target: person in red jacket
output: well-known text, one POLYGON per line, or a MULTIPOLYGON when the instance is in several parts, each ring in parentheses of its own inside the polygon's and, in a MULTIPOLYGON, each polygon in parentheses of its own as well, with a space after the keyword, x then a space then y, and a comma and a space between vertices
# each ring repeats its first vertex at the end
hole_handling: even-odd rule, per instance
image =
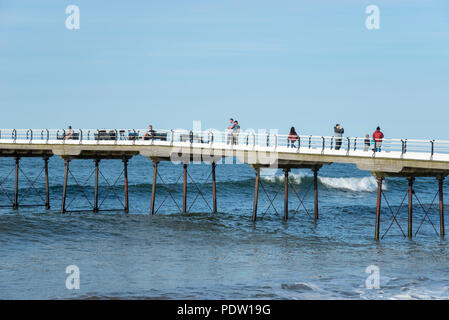
POLYGON ((384 138, 384 134, 380 131, 380 127, 378 126, 372 136, 374 141, 374 144, 375 152, 379 152, 381 151, 382 139, 384 138))

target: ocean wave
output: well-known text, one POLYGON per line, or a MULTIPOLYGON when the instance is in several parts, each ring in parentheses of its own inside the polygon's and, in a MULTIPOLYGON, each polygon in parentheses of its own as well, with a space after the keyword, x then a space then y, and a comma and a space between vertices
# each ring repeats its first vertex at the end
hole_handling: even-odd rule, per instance
MULTIPOLYGON (((373 177, 318 177, 318 183, 328 188, 345 190, 349 191, 358 192, 373 192, 377 191, 377 180, 373 177)), ((313 176, 305 174, 290 174, 289 179, 290 183, 297 185, 311 183, 313 180, 313 176)), ((262 176, 263 182, 274 183, 284 183, 284 176, 273 175, 271 176, 262 176)), ((388 190, 385 182, 382 187, 383 190, 388 190)))
MULTIPOLYGON (((355 177, 341 178, 319 177, 320 182, 324 185, 330 188, 340 189, 347 190, 355 192, 373 192, 377 191, 377 180, 373 177, 367 177, 357 178, 355 177)), ((382 186, 383 191, 387 189, 385 182, 382 186)))

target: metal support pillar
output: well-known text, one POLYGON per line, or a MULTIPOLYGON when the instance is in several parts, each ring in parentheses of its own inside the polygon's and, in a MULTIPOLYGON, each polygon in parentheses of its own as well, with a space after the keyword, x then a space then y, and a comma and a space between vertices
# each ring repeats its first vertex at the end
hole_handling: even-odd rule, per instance
POLYGON ((45 180, 46 188, 46 198, 45 207, 48 211, 50 208, 50 193, 49 182, 48 163, 49 158, 45 156, 44 161, 45 180))
POLYGON ((288 174, 290 170, 289 168, 285 168, 283 169, 284 173, 284 219, 285 221, 288 220, 288 182, 289 176, 288 174))
POLYGON ((125 201, 124 212, 127 213, 129 213, 129 204, 128 185, 128 169, 127 171, 128 165, 128 159, 125 158, 121 161, 123 161, 124 169, 124 183, 125 201))
POLYGON ((313 174, 314 178, 313 182, 314 186, 314 214, 315 220, 317 220, 319 216, 318 196, 318 174, 319 168, 313 168, 313 174))
POLYGON ((407 177, 408 183, 408 195, 409 193, 408 202, 408 237, 411 238, 412 238, 413 234, 412 235, 413 229, 413 183, 415 179, 414 177, 409 177, 408 179, 407 177))
POLYGON ((183 187, 183 213, 186 213, 187 211, 187 165, 185 162, 183 165, 184 174, 183 187))
POLYGON ((255 180, 255 187, 254 196, 253 213, 252 220, 256 222, 257 216, 258 196, 259 190, 260 169, 261 168, 255 168, 256 177, 255 180))
POLYGON ((100 161, 99 159, 95 159, 94 161, 95 165, 95 177, 94 196, 94 203, 93 212, 99 212, 98 201, 98 189, 99 171, 99 165, 100 161))
POLYGON ((65 162, 65 171, 63 189, 62 204, 61 209, 61 213, 65 213, 66 212, 65 207, 67 191, 67 187, 69 168, 69 164, 70 160, 66 159, 65 162))
POLYGON ((214 161, 212 164, 212 184, 213 202, 213 213, 217 213, 217 206, 216 189, 216 178, 215 171, 216 165, 214 161))
POLYGON ((153 181, 152 188, 151 207, 151 215, 154 215, 154 210, 156 191, 157 173, 157 171, 158 161, 153 161, 153 181))
POLYGON ((377 197, 376 216, 375 235, 375 240, 379 240, 380 221, 381 207, 382 187, 382 183, 384 179, 383 177, 377 177, 378 190, 377 191, 377 197))
POLYGON ((443 237, 445 236, 444 215, 444 208, 443 189, 443 185, 444 179, 445 177, 440 175, 440 176, 437 177, 439 188, 439 201, 440 221, 440 236, 443 237))
POLYGON ((18 209, 19 203, 18 204, 19 188, 19 167, 20 157, 16 157, 15 160, 15 189, 14 198, 13 209, 18 209))

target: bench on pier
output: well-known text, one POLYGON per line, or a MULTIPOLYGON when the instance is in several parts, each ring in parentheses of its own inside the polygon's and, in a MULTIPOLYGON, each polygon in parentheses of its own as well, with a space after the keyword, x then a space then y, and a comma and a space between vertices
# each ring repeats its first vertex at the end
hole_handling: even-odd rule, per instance
POLYGON ((61 134, 57 133, 57 137, 56 135, 57 140, 64 140, 66 137, 67 135, 68 137, 67 140, 79 140, 80 134, 77 132, 73 132, 71 136, 68 136, 69 135, 65 133, 61 134))
POLYGON ((107 140, 111 141, 120 140, 126 140, 125 134, 125 130, 121 130, 117 131, 113 130, 106 131, 108 130, 98 130, 98 132, 96 133, 94 133, 94 140, 107 140))
POLYGON ((188 142, 195 143, 193 142, 201 143, 205 143, 202 136, 198 134, 181 134, 180 137, 180 141, 183 142, 188 142))
POLYGON ((139 140, 139 139, 147 141, 154 140, 167 141, 167 133, 165 132, 160 132, 154 131, 152 135, 150 135, 141 137, 140 138, 138 133, 133 131, 129 131, 128 138, 128 140, 139 140))
POLYGON ((150 135, 142 137, 142 139, 147 140, 154 140, 167 141, 167 133, 154 131, 152 135, 150 135))

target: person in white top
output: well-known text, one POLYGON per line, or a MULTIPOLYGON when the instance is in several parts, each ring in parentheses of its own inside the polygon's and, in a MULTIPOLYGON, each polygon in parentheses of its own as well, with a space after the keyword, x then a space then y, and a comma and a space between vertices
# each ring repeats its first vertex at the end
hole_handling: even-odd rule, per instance
POLYGON ((230 118, 229 122, 230 121, 226 131, 227 131, 227 144, 231 144, 233 140, 233 130, 235 125, 234 122, 233 118, 230 118))
POLYGON ((72 139, 74 131, 73 132, 72 126, 69 126, 64 138, 66 140, 72 139))

